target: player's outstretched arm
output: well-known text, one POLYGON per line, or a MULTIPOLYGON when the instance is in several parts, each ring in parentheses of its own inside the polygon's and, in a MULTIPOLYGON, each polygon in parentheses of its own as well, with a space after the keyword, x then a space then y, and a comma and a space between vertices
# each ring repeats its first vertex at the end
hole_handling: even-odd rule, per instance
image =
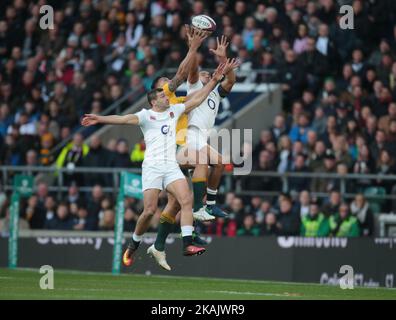
POLYGON ((194 28, 192 31, 191 40, 188 52, 186 56, 180 65, 175 76, 171 80, 169 83, 169 90, 174 93, 178 87, 187 79, 191 66, 196 56, 197 51, 199 47, 202 43, 204 39, 209 35, 203 31, 198 30, 194 28))
POLYGON ((118 115, 100 116, 101 115, 91 114, 85 114, 81 122, 82 126, 90 126, 98 124, 109 124, 120 125, 124 124, 137 125, 139 124, 139 119, 136 115, 132 114, 122 115, 123 116, 118 115))
POLYGON ((221 87, 224 92, 229 93, 231 90, 236 81, 236 76, 234 70, 236 68, 240 65, 240 61, 236 59, 233 59, 231 65, 230 63, 230 68, 228 72, 225 73, 225 77, 223 81, 221 83, 221 87))
MULTIPOLYGON (((239 63, 234 59, 231 64, 229 70, 225 75, 226 76, 222 83, 221 87, 224 96, 228 94, 231 90, 236 81, 236 76, 233 69, 239 66, 239 63)), ((229 44, 226 37, 223 35, 221 39, 217 38, 217 46, 216 50, 212 49, 210 51, 219 58, 220 63, 225 63, 228 61, 226 55, 226 50, 229 44)), ((186 96, 186 101, 191 100, 198 91, 196 91, 186 96)), ((192 82, 189 80, 190 83, 194 83, 192 82)))
POLYGON ((229 61, 225 62, 227 63, 221 63, 215 71, 213 75, 212 74, 212 79, 201 89, 195 92, 194 94, 189 100, 185 102, 185 113, 187 113, 191 111, 195 108, 199 106, 208 96, 222 78, 224 74, 228 69, 229 65, 229 61))
MULTIPOLYGON (((193 56, 192 61, 190 66, 187 80, 190 84, 194 84, 198 82, 199 78, 198 61, 198 57, 196 53, 193 56)), ((187 43, 188 47, 190 47, 192 42, 193 34, 193 28, 191 28, 187 23, 185 26, 186 31, 187 43)), ((211 33, 207 32, 205 33, 208 35, 211 33)))
MULTIPOLYGON (((227 59, 226 52, 227 46, 228 48, 229 43, 227 40, 226 36, 222 35, 221 39, 217 38, 217 46, 216 50, 210 48, 210 52, 217 56, 220 62, 225 62, 227 59)), ((230 70, 230 71, 225 74, 225 79, 222 81, 221 86, 223 90, 227 93, 231 91, 232 88, 236 81, 236 76, 234 71, 234 68, 239 67, 239 62, 238 64, 236 60, 234 65, 230 70)))

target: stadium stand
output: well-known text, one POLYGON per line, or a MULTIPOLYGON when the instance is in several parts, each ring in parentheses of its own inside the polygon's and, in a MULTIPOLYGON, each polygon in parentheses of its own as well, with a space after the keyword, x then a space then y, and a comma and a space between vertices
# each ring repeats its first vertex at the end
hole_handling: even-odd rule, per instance
MULTIPOLYGON (((372 236, 374 231, 374 216, 379 213, 396 212, 396 182, 391 180, 366 178, 368 174, 396 175, 396 2, 389 0, 375 1, 323 0, 319 1, 297 0, 230 1, 130 0, 33 1, 21 0, 3 0, 0 7, 0 166, 49 166, 56 163, 58 167, 140 167, 145 146, 141 142, 129 150, 123 139, 103 145, 99 138, 90 140, 90 146, 81 141, 96 130, 77 132, 81 115, 88 112, 99 113, 134 88, 149 88, 156 72, 163 68, 177 68, 186 51, 184 25, 192 15, 209 14, 217 23, 217 33, 226 35, 230 39, 229 55, 239 57, 242 63, 238 74, 243 81, 262 83, 280 83, 283 91, 283 112, 275 117, 271 127, 262 129, 260 142, 252 147, 255 172, 274 173, 274 176, 232 178, 232 184, 245 190, 277 192, 275 197, 237 195, 224 187, 224 209, 232 214, 229 219, 198 225, 201 232, 223 236, 299 235, 372 236), (38 26, 39 6, 46 3, 55 8, 55 30, 43 31, 38 26), (355 30, 342 30, 339 26, 339 6, 350 3, 354 9, 355 30), (361 178, 342 181, 321 176, 316 173, 360 174, 361 178), (280 175, 289 173, 311 173, 308 177, 296 175, 288 179, 286 191, 280 175), (61 141, 71 141, 55 155, 51 151, 61 141), (317 217, 328 220, 328 226, 317 225, 317 217), (325 197, 315 197, 316 193, 329 194, 325 197), (353 195, 352 199, 341 196, 345 193, 353 195), (387 196, 369 200, 374 195, 387 196)), ((113 194, 102 191, 111 184, 111 175, 80 174, 67 176, 68 193, 49 193, 47 183, 40 183, 35 194, 22 205, 21 214, 26 229, 110 230, 114 222, 113 194), (77 190, 87 186, 92 190, 86 200, 77 190)), ((134 226, 142 205, 139 201, 129 199, 124 222, 127 231, 134 226)), ((200 52, 201 67, 212 68, 217 64, 209 50, 212 41, 207 41, 200 52)), ((9 190, 0 190, 0 216, 3 228, 7 226, 9 190)), ((3 185, 9 184, 11 173, 2 177, 3 185)), ((124 110, 129 103, 124 101, 119 110, 124 110)))

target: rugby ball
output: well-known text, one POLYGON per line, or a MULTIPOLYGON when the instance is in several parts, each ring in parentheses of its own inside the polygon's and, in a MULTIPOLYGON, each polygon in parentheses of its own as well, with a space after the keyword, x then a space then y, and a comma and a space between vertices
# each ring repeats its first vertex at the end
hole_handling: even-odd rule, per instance
POLYGON ((206 15, 197 15, 192 18, 192 26, 196 28, 204 31, 208 31, 212 32, 216 30, 216 24, 214 20, 210 17, 206 15))

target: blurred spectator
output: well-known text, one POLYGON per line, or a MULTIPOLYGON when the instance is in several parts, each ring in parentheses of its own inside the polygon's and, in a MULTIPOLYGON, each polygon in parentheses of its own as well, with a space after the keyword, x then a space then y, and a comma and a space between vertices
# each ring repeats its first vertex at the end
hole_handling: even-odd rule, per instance
POLYGON ((44 225, 46 217, 47 205, 47 199, 49 195, 48 189, 48 185, 44 182, 40 182, 37 186, 36 193, 31 196, 28 200, 26 210, 24 216, 29 223, 30 229, 42 229, 44 225))
POLYGON ((78 185, 82 185, 82 181, 83 179, 82 174, 78 174, 74 172, 74 168, 82 166, 83 160, 87 155, 89 151, 89 146, 84 143, 82 134, 76 133, 73 137, 73 141, 67 144, 62 150, 56 161, 57 168, 67 168, 68 172, 64 175, 66 184, 70 184, 72 181, 77 182, 78 185))
POLYGON ((223 207, 222 209, 226 211, 226 212, 230 212, 231 210, 231 206, 233 201, 236 197, 235 193, 231 192, 227 192, 224 202, 223 207))
POLYGON ((290 111, 291 102, 301 96, 301 92, 304 88, 306 83, 305 73, 302 65, 296 61, 296 54, 292 50, 288 50, 285 54, 285 63, 283 67, 280 72, 281 76, 281 80, 283 84, 282 89, 284 97, 284 104, 285 111, 290 111))
MULTIPOLYGON (((39 228, 42 226, 43 222, 38 220, 43 220, 42 214, 38 208, 38 200, 36 195, 31 195, 33 196, 29 197, 25 211, 25 213, 21 216, 26 217, 26 219, 29 223, 29 227, 32 229, 39 228), (32 222, 33 216, 35 221, 32 222), (36 222, 37 220, 37 224, 36 226, 36 222)), ((45 215, 44 218, 45 220, 45 215)))
POLYGON ((260 138, 259 142, 253 151, 253 157, 256 158, 258 157, 261 151, 265 150, 268 143, 274 140, 273 139, 273 138, 270 130, 262 130, 260 133, 260 138))
POLYGON ((114 156, 111 160, 110 166, 116 168, 127 168, 131 167, 132 164, 128 150, 128 144, 126 140, 124 139, 119 139, 116 146, 116 150, 114 156))
POLYGON ((146 146, 143 138, 142 140, 135 144, 132 150, 130 157, 131 162, 133 167, 141 167, 141 165, 144 159, 145 149, 146 151, 146 146))
POLYGON ((374 229, 374 218, 373 213, 369 207, 369 203, 365 198, 363 194, 357 194, 353 202, 351 203, 350 208, 351 214, 356 217, 359 223, 360 228, 362 236, 372 236, 374 229))
POLYGON ((278 234, 280 235, 289 236, 298 235, 300 226, 300 218, 297 212, 293 211, 292 200, 288 197, 284 197, 280 202, 280 212, 277 217, 277 227, 279 230, 278 234))
POLYGON ((330 192, 329 199, 328 203, 324 204, 323 208, 322 206, 322 212, 326 215, 324 216, 329 217, 336 214, 339 210, 339 206, 340 206, 342 200, 340 192, 336 190, 334 190, 330 192))
POLYGON ((270 212, 265 216, 265 222, 264 227, 262 233, 266 236, 274 236, 278 234, 279 232, 277 225, 276 216, 274 213, 270 212))
POLYGON ((329 235, 330 231, 329 223, 327 218, 320 212, 318 204, 316 202, 312 202, 309 206, 309 211, 306 215, 302 217, 300 235, 306 237, 325 237, 329 235))
MULTIPOLYGON (((392 175, 396 173, 396 169, 395 162, 394 158, 391 158, 390 151, 383 149, 380 153, 378 160, 377 158, 376 174, 383 175, 392 175)), ((376 181, 377 186, 385 189, 387 194, 396 195, 396 187, 393 181, 380 179, 378 178, 376 181)), ((394 199, 394 201, 387 200, 389 201, 385 201, 383 208, 386 212, 393 211, 395 207, 392 203, 396 203, 394 199)))
POLYGON ((43 222, 43 228, 47 223, 47 221, 51 221, 55 217, 57 208, 57 204, 54 198, 55 197, 49 196, 48 195, 45 201, 45 219, 43 222))
MULTIPOLYGON (((6 208, 5 215, 4 217, 0 217, 0 236, 5 236, 3 237, 9 236, 10 224, 10 209, 8 208, 6 208)), ((29 225, 25 218, 20 218, 19 221, 19 230, 24 230, 29 229, 29 225)))
MULTIPOLYGON (((304 176, 300 176, 302 177, 295 177, 289 178, 289 191, 292 192, 299 192, 300 190, 304 190, 309 189, 310 181, 310 179, 304 176)), ((309 172, 309 168, 306 165, 305 155, 301 154, 297 154, 295 158, 294 162, 290 171, 294 173, 302 173, 309 172)))
POLYGON ((255 222, 254 217, 251 215, 246 215, 243 221, 243 226, 237 230, 237 236, 259 236, 261 232, 259 227, 255 222))
MULTIPOLYGON (((249 190, 279 190, 279 180, 275 178, 269 177, 250 177, 242 180, 243 181, 244 189, 249 190)), ((258 164, 253 165, 253 169, 259 171, 275 171, 275 164, 273 159, 271 159, 271 155, 269 151, 265 150, 260 152, 258 164)))
POLYGON ((304 52, 300 55, 299 60, 304 71, 303 72, 306 76, 307 83, 310 88, 314 90, 318 90, 321 83, 321 77, 325 76, 327 69, 327 63, 326 56, 321 53, 327 50, 328 41, 321 41, 325 39, 319 38, 317 43, 314 37, 310 36, 306 42, 306 48, 304 52))
POLYGON ((292 143, 290 139, 287 135, 284 135, 279 138, 279 145, 278 147, 279 155, 277 171, 280 173, 284 173, 291 170, 293 157, 292 156, 292 143))
POLYGON ((87 202, 87 207, 88 214, 87 218, 88 218, 95 222, 93 223, 97 226, 98 226, 99 218, 99 213, 101 209, 101 203, 104 196, 104 194, 101 186, 99 185, 95 185, 92 190, 91 195, 89 198, 87 202))
POLYGON ((69 187, 68 190, 68 194, 66 200, 66 202, 70 204, 73 203, 78 204, 82 202, 82 198, 81 200, 79 189, 77 184, 76 183, 72 183, 69 187))
POLYGON ((60 203, 57 208, 56 213, 56 214, 52 219, 46 220, 44 227, 45 229, 54 230, 72 230, 73 228, 73 220, 70 215, 68 205, 65 203, 60 203))
POLYGON ((299 55, 305 51, 306 51, 307 47, 308 35, 308 29, 306 25, 302 23, 298 25, 298 34, 295 40, 294 39, 293 49, 295 53, 299 55))
POLYGON ((309 119, 307 114, 304 113, 300 114, 298 118, 298 123, 294 124, 290 131, 289 136, 293 143, 297 141, 301 141, 304 144, 308 143, 307 142, 307 134, 310 128, 309 127, 309 119))
POLYGON ((114 229, 115 214, 113 210, 111 209, 106 209, 105 211, 104 209, 103 215, 99 222, 99 229, 105 231, 113 231, 114 229))
MULTIPOLYGON (((337 182, 337 179, 320 178, 316 178, 312 180, 312 182, 311 189, 315 192, 328 192, 332 190, 335 186, 337 182)), ((328 149, 325 154, 324 157, 324 166, 323 171, 318 170, 317 172, 330 173, 335 173, 336 171, 336 159, 334 154, 332 150, 328 149)))
MULTIPOLYGON (((111 160, 110 152, 103 147, 100 138, 95 134, 90 137, 89 147, 89 151, 87 155, 82 159, 82 166, 91 167, 104 167, 108 166, 111 160)), ((109 180, 108 174, 100 174, 100 175, 92 173, 84 173, 84 179, 85 185, 93 185, 97 184, 102 185, 107 185, 109 180)))
POLYGON ((271 208, 271 202, 267 200, 261 201, 259 209, 254 212, 255 218, 256 223, 260 224, 264 223, 265 218, 268 213, 270 212, 271 208))
POLYGON ((287 129, 288 129, 286 125, 286 120, 283 114, 279 114, 277 115, 276 115, 272 126, 271 127, 271 131, 272 137, 276 140, 280 139, 283 135, 287 133, 287 129))
POLYGON ((230 218, 235 219, 235 220, 237 224, 238 228, 242 226, 243 225, 243 221, 245 217, 246 213, 244 207, 243 201, 241 198, 237 197, 235 197, 232 201, 230 207, 230 218))
POLYGON ((252 214, 255 213, 258 209, 259 211, 262 201, 262 199, 260 197, 256 196, 250 198, 250 202, 246 207, 246 212, 250 213, 248 214, 252 214))
POLYGON ((74 216, 73 229, 76 230, 80 231, 85 230, 89 230, 87 227, 86 218, 87 220, 88 213, 86 209, 87 208, 81 207, 79 209, 78 207, 77 215, 75 218, 74 216))
POLYGON ((298 206, 299 212, 301 219, 309 213, 310 209, 311 197, 309 191, 305 190, 304 190, 299 193, 299 197, 298 206))
POLYGON ((331 235, 338 237, 356 237, 360 236, 360 232, 359 223, 356 217, 352 216, 350 212, 348 204, 342 203, 339 208, 338 212, 334 215, 330 216, 329 220, 331 232, 331 235))

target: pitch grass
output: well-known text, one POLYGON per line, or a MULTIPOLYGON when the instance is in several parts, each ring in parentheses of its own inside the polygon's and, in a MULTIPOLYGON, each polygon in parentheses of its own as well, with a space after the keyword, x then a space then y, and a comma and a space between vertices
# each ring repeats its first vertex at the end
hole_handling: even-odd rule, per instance
POLYGON ((76 272, 54 270, 54 290, 41 290, 39 286, 40 279, 43 275, 38 270, 28 269, 20 269, 16 270, 0 269, 0 299, 55 299, 59 300, 68 299, 102 299, 179 300, 187 299, 200 300, 223 300, 286 299, 396 299, 396 290, 381 288, 356 288, 352 290, 343 290, 338 287, 325 285, 259 281, 198 278, 163 276, 151 276, 131 274, 123 274, 119 276, 103 273, 76 272))

